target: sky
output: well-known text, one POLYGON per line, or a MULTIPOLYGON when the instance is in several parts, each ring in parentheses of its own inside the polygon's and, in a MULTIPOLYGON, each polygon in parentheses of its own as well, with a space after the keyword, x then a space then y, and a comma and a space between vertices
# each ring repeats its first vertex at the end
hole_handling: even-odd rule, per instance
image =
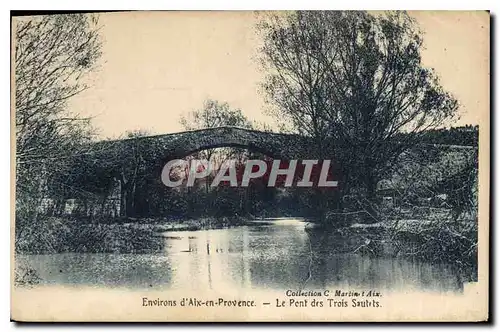
MULTIPOLYGON (((259 43, 255 28, 258 18, 256 12, 127 12, 101 14, 103 53, 99 66, 88 78, 90 88, 71 100, 69 106, 72 111, 81 115, 93 117, 93 122, 101 137, 118 137, 127 131, 144 130, 152 134, 159 134, 184 131, 179 122, 181 116, 202 107, 204 100, 210 98, 229 103, 231 107, 240 109, 251 120, 276 125, 275 119, 265 114, 266 106, 258 88, 264 77, 256 60, 259 43)), ((485 12, 409 12, 417 20, 425 34, 424 38, 423 65, 434 68, 440 77, 443 87, 459 100, 461 118, 455 125, 479 124, 481 110, 489 109, 489 15, 485 12)))

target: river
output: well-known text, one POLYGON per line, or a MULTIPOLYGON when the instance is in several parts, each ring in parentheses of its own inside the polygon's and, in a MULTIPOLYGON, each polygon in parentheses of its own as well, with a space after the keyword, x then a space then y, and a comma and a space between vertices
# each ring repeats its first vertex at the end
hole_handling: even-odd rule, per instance
POLYGON ((163 233, 165 244, 163 251, 149 254, 99 254, 67 253, 40 255, 17 255, 16 264, 26 264, 36 270, 42 284, 120 287, 139 289, 164 289, 216 290, 232 287, 236 289, 263 289, 284 290, 288 289, 369 288, 380 290, 389 289, 395 291, 419 290, 438 291, 460 291, 461 286, 452 270, 445 266, 391 257, 376 257, 349 252, 339 252, 340 241, 334 239, 317 241, 321 234, 312 235, 301 219, 275 219, 264 225, 255 221, 255 226, 245 226, 226 229, 173 232, 163 233))

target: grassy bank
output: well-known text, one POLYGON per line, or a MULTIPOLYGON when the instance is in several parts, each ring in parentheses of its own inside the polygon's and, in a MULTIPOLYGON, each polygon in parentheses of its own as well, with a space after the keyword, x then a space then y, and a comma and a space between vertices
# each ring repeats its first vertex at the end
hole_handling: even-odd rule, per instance
POLYGON ((323 236, 328 233, 330 237, 327 241, 336 241, 344 244, 340 251, 347 253, 351 253, 425 261, 435 264, 445 264, 453 268, 467 281, 477 281, 477 247, 478 243, 477 232, 477 219, 474 215, 463 214, 461 218, 456 219, 452 218, 451 211, 446 209, 430 209, 424 213, 401 213, 397 215, 381 214, 379 222, 366 224, 361 217, 346 214, 337 216, 332 214, 331 218, 322 223, 311 223, 310 230, 323 236))
POLYGON ((161 233, 168 231, 188 231, 224 228, 246 225, 248 221, 242 217, 226 218, 203 218, 188 220, 173 220, 157 218, 147 218, 141 219, 131 218, 109 219, 104 222, 90 223, 73 218, 49 217, 42 218, 26 227, 16 230, 16 252, 23 254, 37 254, 70 252, 93 253, 128 253, 157 252, 163 249, 164 242, 161 233))

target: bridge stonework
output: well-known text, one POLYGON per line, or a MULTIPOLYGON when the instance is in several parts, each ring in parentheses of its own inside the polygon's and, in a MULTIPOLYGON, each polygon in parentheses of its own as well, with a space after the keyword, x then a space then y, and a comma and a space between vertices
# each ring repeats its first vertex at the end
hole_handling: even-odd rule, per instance
MULTIPOLYGON (((178 133, 114 140, 108 140, 92 143, 88 153, 76 153, 73 166, 68 173, 64 171, 56 179, 61 183, 50 188, 48 198, 59 197, 56 199, 76 199, 80 201, 79 206, 83 205, 85 211, 89 210, 88 199, 96 202, 103 210, 104 206, 103 200, 114 201, 116 214, 127 215, 134 212, 136 200, 142 198, 135 194, 136 180, 143 179, 148 181, 147 186, 160 193, 164 188, 161 179, 161 172, 166 163, 170 160, 183 158, 195 152, 211 148, 226 147, 239 147, 262 153, 274 159, 289 160, 323 159, 317 154, 323 154, 327 151, 333 151, 331 145, 321 141, 324 150, 319 152, 313 138, 301 135, 266 132, 235 127, 220 127, 178 133)), ((474 147, 463 147, 430 145, 422 147, 426 149, 435 148, 445 151, 449 149, 473 156, 474 147)), ((84 212, 88 214, 94 212, 84 212)))
MULTIPOLYGON (((313 142, 311 138, 295 134, 287 134, 266 132, 235 127, 218 127, 170 134, 142 137, 137 139, 146 140, 152 140, 163 147, 164 151, 163 159, 165 160, 181 158, 198 151, 212 148, 225 147, 235 147, 246 148, 252 151, 260 152, 270 157, 277 159, 314 159, 316 154, 313 148, 313 142)), ((134 139, 124 139, 121 144, 133 143, 134 139)))
POLYGON ((262 153, 274 159, 288 160, 297 159, 317 159, 312 139, 308 137, 294 134, 284 134, 258 131, 235 127, 220 127, 182 132, 178 133, 113 140, 104 140, 91 144, 89 153, 76 154, 73 167, 74 173, 69 175, 65 173, 59 178, 66 188, 75 188, 64 194, 60 192, 59 185, 49 190, 53 193, 53 197, 64 195, 66 199, 76 199, 78 208, 84 205, 87 212, 89 197, 102 205, 102 199, 114 201, 114 214, 127 215, 133 211, 137 197, 134 193, 136 181, 140 177, 144 176, 149 179, 153 179, 157 185, 161 185, 161 172, 166 163, 170 160, 183 158, 195 152, 211 148, 226 147, 239 147, 262 153))

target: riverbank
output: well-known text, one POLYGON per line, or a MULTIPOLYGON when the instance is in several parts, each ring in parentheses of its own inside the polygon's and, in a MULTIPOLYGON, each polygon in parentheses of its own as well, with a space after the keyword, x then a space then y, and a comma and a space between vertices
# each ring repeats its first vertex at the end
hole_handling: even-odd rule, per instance
MULTIPOLYGON (((31 235, 25 234, 18 237, 18 253, 29 255, 18 256, 15 279, 17 284, 33 285, 52 277, 60 269, 66 271, 69 266, 84 264, 86 259, 98 260, 102 257, 113 257, 103 265, 115 262, 116 257, 132 263, 145 257, 164 257, 170 255, 172 247, 166 251, 164 245, 169 242, 176 245, 175 250, 179 253, 184 253, 192 248, 204 248, 208 233, 213 234, 209 241, 214 247, 213 254, 218 249, 223 249, 225 253, 230 251, 224 231, 189 234, 189 240, 179 241, 184 236, 177 234, 168 241, 164 238, 174 235, 165 232, 239 227, 246 224, 257 225, 271 225, 269 231, 255 231, 255 228, 242 227, 227 232, 231 236, 232 250, 236 249, 233 242, 242 241, 241 233, 260 238, 260 241, 245 241, 251 252, 261 252, 262 257, 273 257, 281 262, 290 258, 273 255, 276 245, 281 245, 294 257, 302 250, 311 251, 315 254, 310 257, 344 257, 346 261, 355 260, 362 262, 367 260, 384 261, 399 260, 413 264, 429 264, 440 266, 446 266, 463 281, 477 280, 477 263, 474 258, 477 253, 474 246, 473 230, 460 229, 463 225, 439 222, 433 223, 416 220, 399 220, 397 226, 393 223, 371 224, 367 225, 357 224, 328 230, 308 227, 304 220, 290 219, 261 220, 240 218, 232 220, 228 219, 201 218, 194 220, 131 219, 110 220, 106 223, 84 224, 75 220, 64 220, 60 218, 44 219, 45 226, 31 229, 44 230, 31 235), (52 274, 43 273, 46 259, 48 265, 56 264, 56 268, 52 267, 52 274), (276 241, 269 241, 270 233, 276 241), (295 244, 291 244, 287 241, 299 241, 295 244), (141 253, 141 255, 129 255, 129 253, 141 253), (112 253, 112 255, 99 255, 102 253, 112 253), (218 244, 217 239, 226 239, 218 244), (194 245, 192 241, 201 243, 194 245), (83 261, 78 257, 86 257, 83 261)), ((145 267, 135 266, 139 271, 145 267)))
POLYGON ((25 254, 45 254, 71 252, 82 253, 131 253, 158 252, 163 249, 164 242, 161 233, 171 231, 190 231, 236 227, 252 224, 248 218, 236 216, 231 218, 225 217, 220 218, 208 217, 186 220, 162 218, 124 218, 108 219, 104 222, 94 222, 90 223, 83 220, 73 218, 53 217, 42 218, 36 222, 32 223, 29 228, 16 230, 16 253, 25 254))
POLYGON ((352 218, 351 222, 347 223, 343 220, 331 220, 321 223, 308 222, 306 229, 310 234, 325 242, 331 241, 345 244, 338 251, 345 253, 354 253, 371 256, 398 258, 428 262, 435 264, 446 264, 460 273, 466 281, 477 281, 477 257, 478 239, 477 218, 471 215, 464 215, 459 219, 453 219, 449 211, 442 209, 434 209, 424 216, 409 215, 401 215, 397 216, 385 215, 376 223, 363 223, 358 219, 352 218))

